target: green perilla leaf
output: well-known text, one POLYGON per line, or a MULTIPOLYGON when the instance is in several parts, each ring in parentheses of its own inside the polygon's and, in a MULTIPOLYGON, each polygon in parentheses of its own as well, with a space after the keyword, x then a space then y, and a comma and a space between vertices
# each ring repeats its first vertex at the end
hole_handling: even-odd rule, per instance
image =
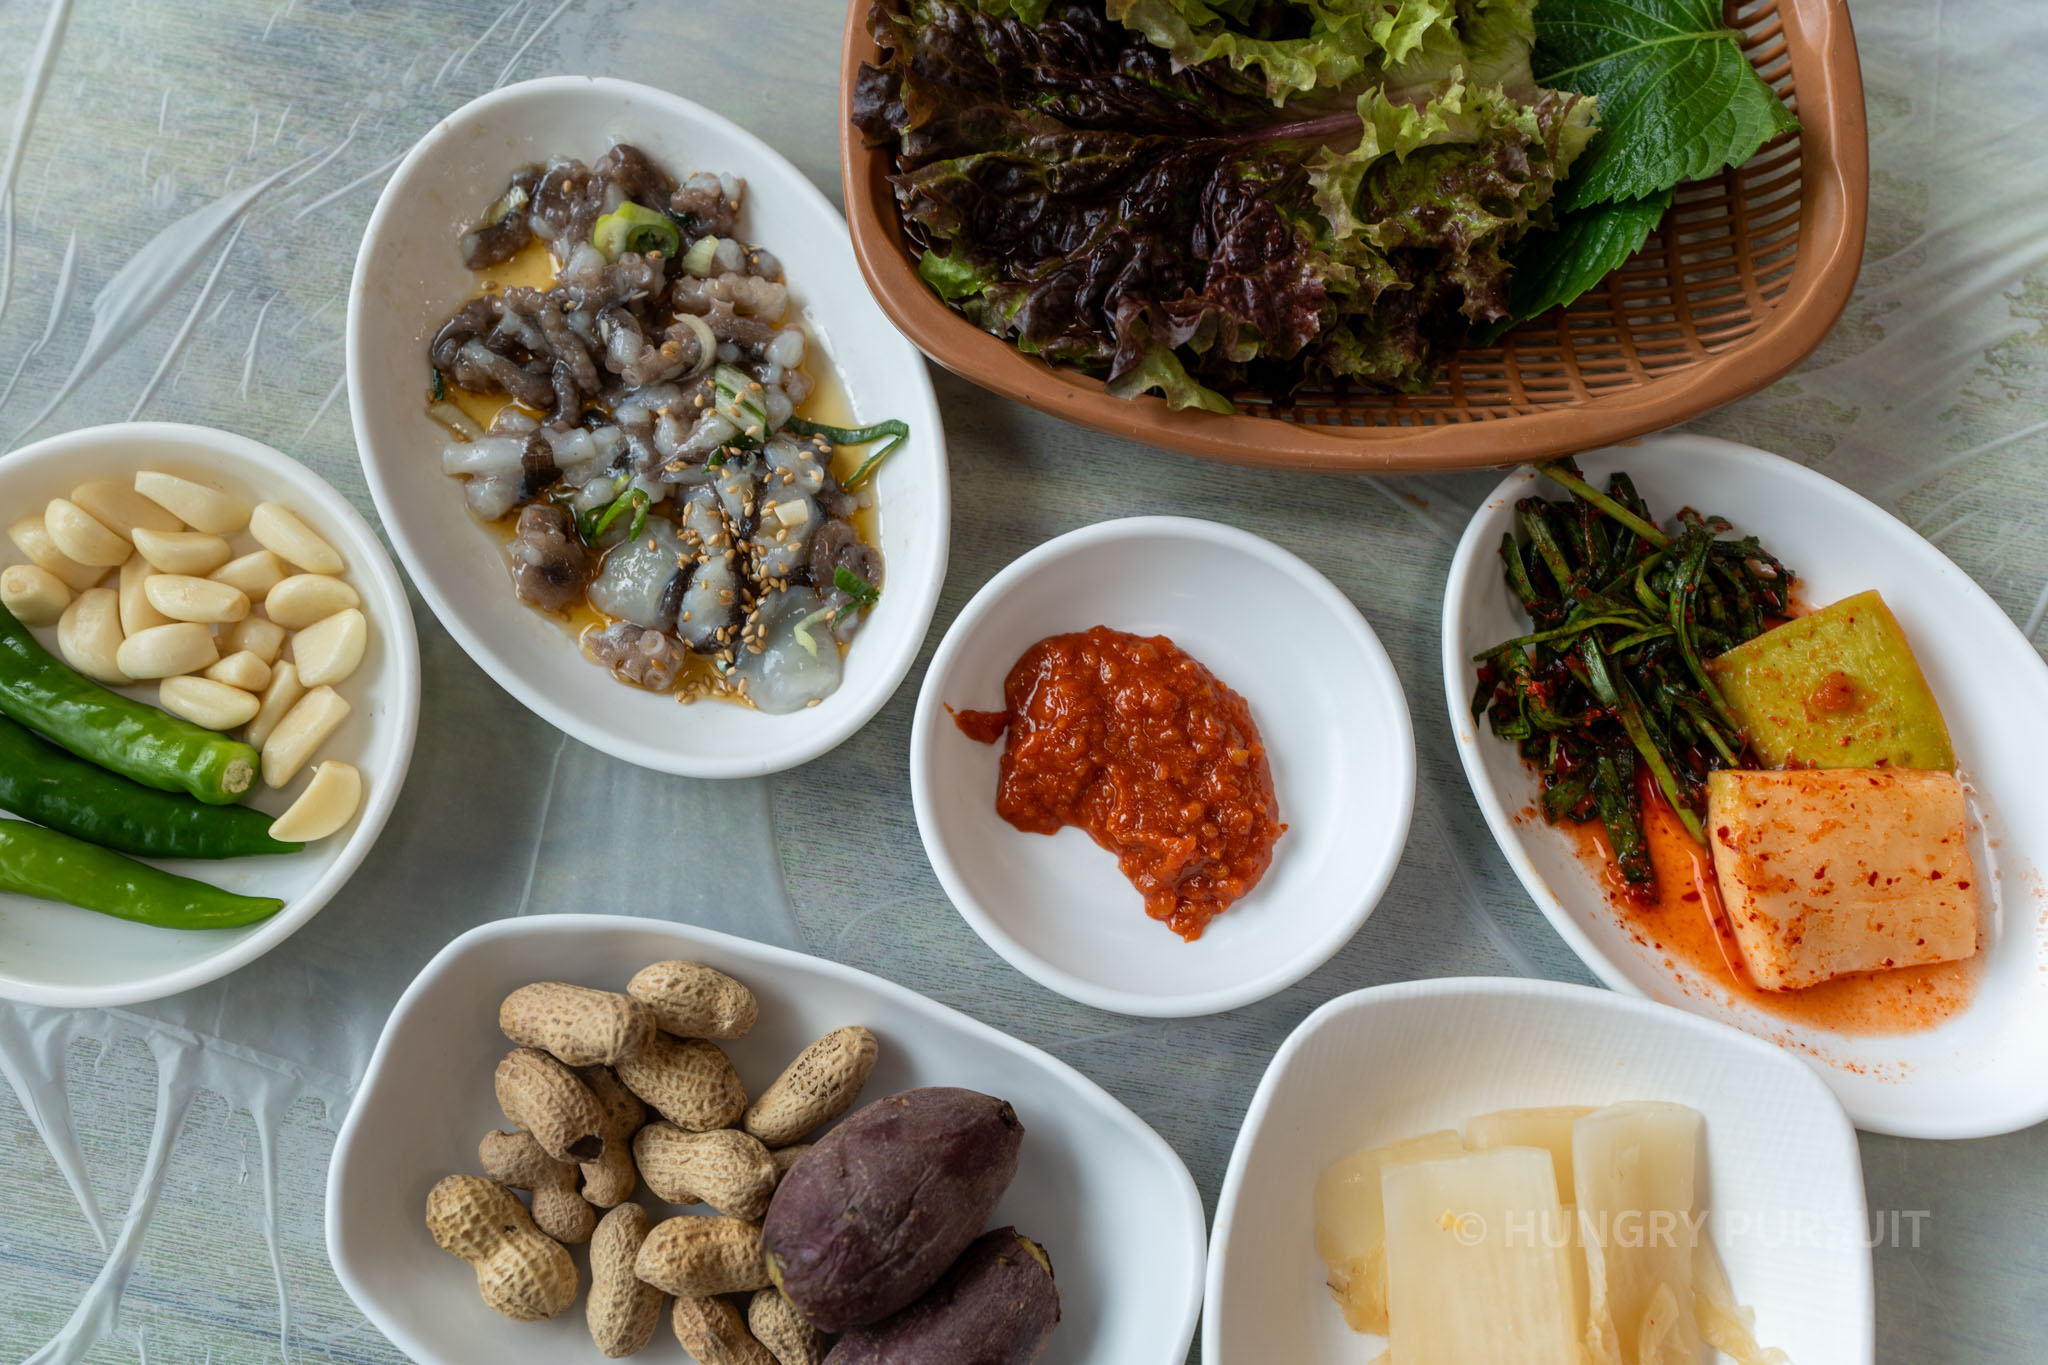
POLYGON ((1539 316, 1553 307, 1567 305, 1622 265, 1642 246, 1672 203, 1672 192, 1667 189, 1645 197, 1596 205, 1564 214, 1552 228, 1527 235, 1511 252, 1511 318, 1498 329, 1539 316))
POLYGON ((1558 195, 1568 211, 1619 199, 1643 199, 1748 160, 1766 140, 1798 127, 1796 119, 1755 72, 1739 47, 1740 33, 1724 25, 1721 0, 1543 0, 1536 8, 1535 77, 1543 84, 1598 96, 1602 128, 1558 195))

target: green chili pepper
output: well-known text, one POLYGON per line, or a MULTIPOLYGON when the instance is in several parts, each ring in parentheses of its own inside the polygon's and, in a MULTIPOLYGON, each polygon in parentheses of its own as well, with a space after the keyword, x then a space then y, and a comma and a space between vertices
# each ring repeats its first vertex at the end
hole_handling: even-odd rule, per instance
POLYGON ((69 835, 17 820, 0 821, 0 890, 67 903, 120 918, 172 929, 233 928, 266 919, 283 907, 277 898, 241 896, 189 878, 177 876, 69 835))
POLYGON ((253 747, 115 693, 83 677, 49 654, 12 613, 0 606, 0 712, 50 738, 81 757, 150 787, 165 791, 184 791, 210 805, 230 804, 248 790, 256 773, 258 754, 253 747))
POLYGON ((627 253, 640 254, 656 251, 673 258, 679 253, 681 244, 680 233, 674 221, 664 214, 629 201, 597 220, 592 233, 592 243, 610 260, 615 261, 627 253))
POLYGON ((302 848, 303 844, 274 840, 267 833, 273 818, 245 807, 211 807, 183 795, 151 789, 76 757, 9 720, 0 717, 0 808, 82 839, 135 856, 215 859, 288 853, 302 848))

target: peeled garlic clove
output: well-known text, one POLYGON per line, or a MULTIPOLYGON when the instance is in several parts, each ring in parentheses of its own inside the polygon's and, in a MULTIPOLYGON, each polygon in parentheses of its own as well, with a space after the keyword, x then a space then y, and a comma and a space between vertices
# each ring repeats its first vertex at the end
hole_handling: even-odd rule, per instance
POLYGON ((268 685, 272 671, 270 664, 253 651, 243 649, 229 654, 204 670, 202 676, 253 694, 261 693, 268 685))
POLYGON ((228 628, 221 636, 221 647, 229 653, 246 652, 252 653, 266 665, 275 664, 285 641, 286 633, 284 628, 265 618, 252 615, 228 628))
POLYGON ((177 574, 155 574, 144 580, 144 592, 151 606, 172 620, 212 624, 230 624, 247 617, 250 609, 249 597, 239 589, 209 579, 177 574))
POLYGON ((166 509, 196 531, 223 536, 239 531, 249 524, 252 510, 246 501, 212 487, 176 476, 155 471, 144 470, 137 473, 134 482, 135 490, 166 509))
POLYGON ((264 598, 264 610, 271 620, 289 629, 302 629, 345 609, 357 606, 360 600, 358 594, 343 580, 323 574, 298 574, 281 580, 264 598))
POLYGON ((234 587, 254 600, 260 600, 288 574, 285 564, 270 550, 258 550, 231 560, 207 576, 214 581, 234 587))
POLYGON ((268 832, 272 838, 284 842, 307 842, 327 837, 337 831, 353 817, 360 804, 363 785, 358 769, 346 763, 329 760, 318 764, 307 788, 271 826, 268 832))
POLYGON ((102 568, 114 567, 126 561, 134 551, 127 540, 98 521, 82 508, 67 499, 55 498, 46 505, 44 516, 45 528, 60 551, 83 565, 102 568))
POLYGON ((270 681, 263 693, 258 713, 249 723, 244 735, 245 741, 260 750, 269 736, 304 696, 306 690, 300 681, 295 665, 290 662, 278 662, 273 667, 270 681))
POLYGON ((292 638, 292 653, 302 682, 311 687, 341 682, 353 673, 363 658, 367 642, 367 622, 362 612, 351 606, 298 631, 292 638))
POLYGON ((200 532, 155 532, 139 527, 134 532, 135 548, 158 572, 203 576, 224 565, 232 555, 228 542, 218 535, 200 532))
POLYGON ((222 682, 196 676, 165 677, 159 686, 159 703, 165 710, 211 730, 226 731, 252 720, 260 705, 258 698, 250 693, 222 682))
POLYGON ((45 626, 57 621, 71 602, 73 594, 63 581, 49 571, 34 565, 12 565, 0 571, 0 603, 20 621, 27 626, 45 626))
POLYGON ((134 676, 120 665, 120 653, 125 647, 119 620, 118 596, 112 589, 92 588, 80 594, 60 615, 57 631, 59 653, 75 670, 109 687, 128 684, 134 676))
POLYGON ((54 575, 74 592, 81 592, 95 585, 104 575, 104 568, 82 564, 64 553, 50 536, 42 516, 27 516, 8 526, 7 534, 24 555, 35 565, 54 575))
POLYGON ((149 602, 146 590, 147 580, 155 574, 154 568, 145 557, 138 553, 121 567, 118 580, 121 626, 125 635, 132 635, 153 627, 168 624, 171 620, 149 602))
POLYGON ((184 526, 179 518, 155 502, 137 493, 130 484, 110 479, 87 481, 72 490, 70 500, 111 530, 132 542, 132 533, 138 527, 164 532, 183 530, 184 526))
POLYGON ((211 631, 203 624, 174 622, 139 632, 120 642, 116 658, 120 671, 135 679, 165 678, 197 671, 217 661, 218 653, 211 631))
POLYGON ((350 704, 331 688, 323 686, 308 691, 270 733, 261 746, 262 777, 266 784, 274 788, 288 783, 349 714, 350 704))
POLYGON ((291 510, 273 502, 257 504, 250 517, 248 528, 259 544, 305 572, 316 574, 338 574, 346 567, 340 555, 291 510))

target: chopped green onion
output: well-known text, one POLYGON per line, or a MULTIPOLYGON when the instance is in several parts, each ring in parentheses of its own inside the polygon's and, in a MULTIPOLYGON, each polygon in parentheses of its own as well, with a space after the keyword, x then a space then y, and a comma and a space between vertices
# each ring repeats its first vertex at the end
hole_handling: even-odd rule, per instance
POLYGON ((530 200, 529 189, 525 186, 514 182, 486 214, 483 227, 495 227, 511 214, 525 209, 530 200))
POLYGON ((892 420, 855 428, 841 428, 792 416, 784 425, 784 429, 800 435, 822 437, 836 445, 861 445, 887 437, 893 438, 889 443, 867 459, 841 485, 848 489, 858 488, 881 463, 907 440, 909 428, 903 421, 892 420))
POLYGON ((768 419, 763 395, 765 387, 734 366, 721 364, 713 372, 715 410, 740 430, 729 444, 738 449, 750 449, 762 444, 768 433, 768 419))
POLYGON ((649 497, 645 490, 633 487, 613 501, 597 521, 591 539, 601 538, 617 518, 630 509, 634 512, 635 520, 629 524, 627 539, 633 538, 644 524, 649 497))
POLYGON ((643 488, 626 488, 627 475, 617 475, 615 489, 625 489, 607 503, 591 509, 577 518, 577 530, 586 543, 595 544, 618 518, 630 511, 633 518, 628 527, 626 539, 635 539, 644 527, 652 498, 643 488))
POLYGON ((857 608, 871 607, 879 598, 879 589, 843 565, 835 568, 833 578, 834 585, 847 594, 857 608))
POLYGON ((474 441, 485 436, 484 429, 457 405, 447 401, 441 401, 428 405, 427 415, 464 441, 474 441))
POLYGON ((622 473, 614 477, 612 494, 604 502, 576 515, 575 521, 579 536, 587 542, 594 542, 596 535, 596 521, 618 497, 628 482, 629 476, 622 473))
POLYGON ((696 278, 708 278, 711 274, 719 239, 714 236, 706 235, 695 240, 681 258, 680 262, 685 272, 696 278))
POLYGON ((431 395, 433 400, 437 402, 447 400, 445 377, 437 366, 430 368, 431 378, 431 395))
POLYGON ((834 616, 837 608, 823 607, 797 620, 793 627, 793 634, 798 644, 812 657, 817 657, 819 647, 809 631, 809 627, 814 623, 834 616))
POLYGON ((655 250, 673 258, 681 250, 680 234, 675 224, 667 215, 628 200, 614 211, 599 218, 593 229, 591 242, 610 260, 615 261, 627 253, 642 254, 655 250))

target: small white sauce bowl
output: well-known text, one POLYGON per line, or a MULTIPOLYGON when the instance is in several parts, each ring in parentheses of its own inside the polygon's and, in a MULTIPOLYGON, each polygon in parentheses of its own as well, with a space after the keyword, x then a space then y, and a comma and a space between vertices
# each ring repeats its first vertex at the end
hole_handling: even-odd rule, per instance
POLYGON ((440 622, 478 664, 528 709, 588 745, 647 768, 696 777, 753 777, 796 766, 838 745, 871 719, 900 684, 924 639, 948 560, 949 494, 943 432, 924 360, 879 311, 860 279, 841 217, 802 173, 759 139, 685 98, 637 84, 605 78, 556 77, 510 85, 465 105, 426 133, 393 174, 366 229, 351 285, 347 337, 350 406, 360 458, 381 519, 405 567, 440 622), (738 235, 778 255, 813 347, 835 369, 858 423, 902 418, 912 434, 873 478, 886 563, 883 593, 848 651, 842 685, 815 707, 779 717, 715 700, 691 704, 623 684, 585 656, 563 623, 516 600, 497 532, 470 516, 459 480, 441 473, 440 454, 450 435, 426 414, 430 340, 450 314, 478 290, 456 247, 461 234, 502 192, 515 168, 561 155, 592 162, 619 141, 632 142, 678 179, 698 170, 736 174, 748 182, 738 235))
MULTIPOLYGON (((364 803, 350 826, 293 854, 220 860, 164 860, 165 869, 241 894, 282 898, 285 906, 265 921, 233 929, 175 930, 141 924, 30 897, 0 894, 0 998, 61 1007, 109 1007, 159 999, 211 982, 266 953, 309 921, 350 878, 374 845, 395 803, 410 761, 417 728, 420 664, 412 617, 400 579, 370 525, 319 476, 298 462, 249 438, 206 428, 172 423, 128 423, 74 431, 34 443, 0 458, 0 527, 35 511, 89 479, 130 477, 141 468, 182 475, 255 501, 274 500, 290 508, 341 553, 369 624, 368 646, 361 664, 337 689, 352 709, 315 757, 353 763, 364 777, 364 803)), ((256 783, 245 804, 274 815, 281 813, 309 780, 304 772, 282 790, 256 783)), ((159 687, 146 681, 120 690, 155 706, 159 687)), ((0 539, 0 564, 27 562, 10 541, 0 539)), ((55 653, 55 627, 31 632, 55 653)))
POLYGON ((1402 854, 1413 806, 1415 761, 1408 709, 1394 668, 1367 622, 1335 586, 1301 559, 1243 530, 1188 518, 1144 517, 1100 523, 1053 539, 1011 563, 974 596, 940 643, 919 697, 911 741, 911 788, 920 835, 937 876, 962 916, 1003 959, 1045 986, 1080 1002, 1132 1015, 1180 1018, 1232 1009, 1280 991, 1323 963, 1353 936, 1383 893, 1402 854), (1148 914, 1114 857, 1076 827, 1048 837, 1017 830, 995 812, 1001 744, 981 745, 960 732, 946 710, 1001 710, 1005 676, 1026 648, 1048 636, 1098 626, 1144 635, 1166 635, 1246 700, 1267 749, 1285 831, 1261 882, 1189 944, 1148 914))

